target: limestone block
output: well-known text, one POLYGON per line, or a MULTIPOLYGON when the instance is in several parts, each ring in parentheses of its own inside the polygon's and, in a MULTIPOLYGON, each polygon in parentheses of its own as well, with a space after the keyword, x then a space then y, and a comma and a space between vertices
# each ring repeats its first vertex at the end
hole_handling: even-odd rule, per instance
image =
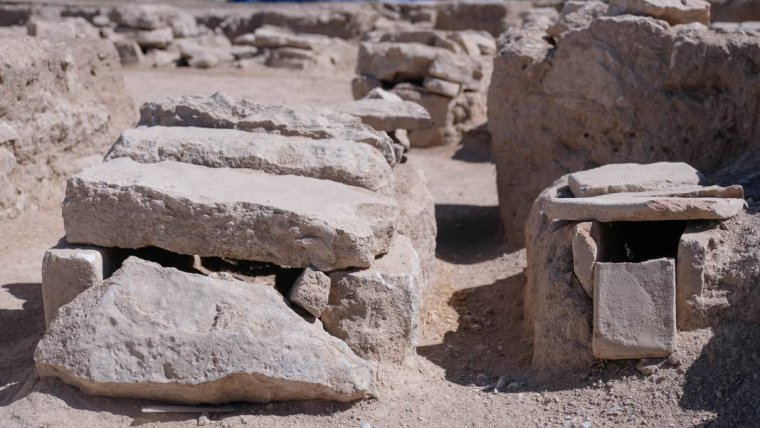
POLYGON ((288 298, 291 302, 306 310, 315 317, 319 318, 327 305, 330 292, 330 278, 324 273, 307 267, 303 272, 296 280, 289 293, 288 298))
POLYGON ((431 127, 431 117, 425 108, 417 103, 405 101, 388 101, 380 99, 362 99, 354 101, 330 106, 331 109, 339 113, 348 114, 361 118, 362 122, 378 130, 385 131, 392 131, 397 129, 416 130, 431 127))
POLYGON ((589 297, 593 297, 594 271, 595 264, 600 261, 601 253, 601 248, 599 224, 595 222, 584 222, 576 225, 573 231, 572 246, 574 272, 578 280, 589 297))
POLYGON ((627 163, 619 164, 610 164, 587 170, 569 174, 568 182, 573 195, 577 197, 589 197, 612 193, 663 190, 684 185, 695 185, 700 183, 701 175, 696 169, 683 162, 656 162, 658 163, 644 164, 627 163))
POLYGON ((648 16, 666 21, 672 25, 698 23, 709 25, 710 19, 710 3, 704 0, 611 0, 609 12, 612 15, 628 14, 648 16))

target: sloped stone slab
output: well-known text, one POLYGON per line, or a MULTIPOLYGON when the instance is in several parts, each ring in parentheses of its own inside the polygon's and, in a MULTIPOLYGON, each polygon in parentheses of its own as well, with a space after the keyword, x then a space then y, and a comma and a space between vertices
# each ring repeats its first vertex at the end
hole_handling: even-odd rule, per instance
POLYGON ((287 136, 298 136, 319 139, 339 139, 369 144, 381 152, 392 167, 396 162, 392 141, 388 135, 361 123, 360 119, 354 116, 336 113, 329 110, 303 106, 293 107, 260 104, 246 98, 232 98, 219 92, 209 97, 191 95, 187 96, 165 98, 143 104, 140 109, 140 118, 139 125, 150 126, 193 126, 197 127, 237 129, 249 132, 263 132, 276 133, 287 136))
POLYGON ((207 167, 170 161, 148 164, 137 163, 127 158, 118 158, 82 172, 69 180, 63 207, 64 223, 69 243, 87 243, 107 247, 138 248, 153 246, 177 253, 271 262, 282 266, 301 267, 313 266, 326 271, 350 267, 368 267, 377 255, 387 251, 395 231, 399 209, 394 201, 363 189, 329 181, 288 175, 278 176, 247 170, 207 167))
POLYGON ((606 165, 588 170, 573 173, 569 175, 568 183, 573 194, 577 197, 589 197, 613 193, 661 190, 683 185, 694 185, 699 184, 701 177, 698 171, 686 163, 678 162, 660 162, 649 164, 640 164, 630 163, 606 165))
POLYGON ((362 122, 378 130, 391 131, 398 129, 415 130, 429 128, 432 124, 430 115, 424 107, 416 103, 405 101, 388 101, 380 99, 363 99, 355 101, 331 106, 332 110, 340 113, 349 114, 361 118, 362 122))
POLYGON ((606 359, 625 359, 663 357, 669 355, 676 347, 675 270, 675 261, 671 259, 659 259, 638 263, 597 263, 595 269, 594 298, 594 333, 592 343, 593 352, 596 357, 606 359))
POLYGON ((420 300, 420 282, 422 274, 419 256, 408 238, 397 234, 388 253, 374 262, 371 268, 365 270, 349 271, 338 271, 330 273, 331 287, 328 305, 322 314, 321 319, 326 330, 335 336, 344 340, 360 356, 375 361, 404 362, 407 357, 413 354, 416 348, 420 300))
POLYGON ((634 193, 618 193, 586 198, 553 198, 548 201, 544 208, 547 215, 552 219, 563 220, 613 222, 620 221, 655 221, 678 220, 722 220, 730 218, 736 215, 744 209, 746 203, 743 199, 733 198, 729 199, 716 197, 680 197, 667 195, 661 196, 654 192, 638 192, 634 193))
POLYGON ((289 174, 330 180, 391 195, 393 191, 393 171, 380 153, 368 145, 342 140, 316 140, 303 137, 289 137, 275 134, 253 133, 235 130, 188 127, 156 127, 141 127, 124 131, 105 157, 106 161, 125 156, 142 163, 152 163, 169 160, 213 167, 249 168, 277 175, 289 174))
POLYGON ((37 347, 34 358, 39 376, 54 376, 91 394, 115 397, 129 397, 186 403, 217 403, 233 401, 258 401, 313 399, 350 401, 376 394, 372 365, 354 354, 345 343, 327 334, 318 323, 309 323, 293 311, 272 287, 218 279, 187 273, 130 257, 118 271, 101 286, 90 288, 63 308, 37 347))

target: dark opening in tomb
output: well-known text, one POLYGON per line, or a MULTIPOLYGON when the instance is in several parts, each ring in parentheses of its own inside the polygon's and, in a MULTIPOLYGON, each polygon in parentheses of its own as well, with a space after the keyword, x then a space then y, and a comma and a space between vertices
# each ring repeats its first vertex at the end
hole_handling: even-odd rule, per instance
POLYGON ((112 258, 104 273, 105 277, 109 277, 114 272, 119 269, 124 261, 131 256, 135 256, 141 259, 159 264, 164 267, 171 267, 186 272, 194 273, 198 272, 193 268, 193 256, 180 254, 172 252, 156 247, 145 247, 137 249, 119 249, 115 248, 112 258))
POLYGON ((681 236, 686 226, 686 221, 666 221, 648 222, 624 222, 600 223, 601 261, 618 263, 627 262, 632 262, 636 263, 659 258, 675 258, 681 236))

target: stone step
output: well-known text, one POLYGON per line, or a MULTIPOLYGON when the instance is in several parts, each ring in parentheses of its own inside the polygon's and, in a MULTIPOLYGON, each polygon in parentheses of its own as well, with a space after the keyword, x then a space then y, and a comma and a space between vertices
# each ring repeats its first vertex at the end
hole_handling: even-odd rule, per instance
POLYGON ((209 97, 192 95, 165 98, 143 104, 140 109, 140 118, 139 125, 150 126, 193 126, 197 127, 237 129, 249 132, 262 132, 275 133, 288 136, 298 136, 319 139, 339 139, 369 144, 381 152, 391 166, 395 165, 398 160, 395 155, 391 138, 383 132, 375 130, 364 124, 357 117, 336 113, 329 110, 306 106, 292 107, 260 104, 246 98, 233 98, 221 93, 217 93, 209 97))
POLYGON ((370 146, 343 140, 318 140, 302 137, 292 137, 263 133, 251 133, 237 130, 188 127, 171 127, 155 126, 131 129, 124 131, 105 157, 106 160, 122 157, 128 157, 140 163, 152 163, 169 160, 213 167, 247 168, 278 175, 295 175, 330 180, 375 191, 387 195, 393 195, 393 172, 381 154, 370 146))
POLYGON ((64 224, 68 241, 107 247, 138 248, 153 246, 177 253, 271 262, 281 266, 312 267, 325 271, 351 267, 369 267, 376 255, 387 252, 398 222, 399 208, 393 200, 363 189, 325 180, 287 175, 279 176, 243 169, 213 168, 170 161, 148 164, 137 163, 127 158, 118 158, 84 171, 69 180, 63 207, 64 224))
POLYGON ((275 289, 265 286, 256 286, 240 281, 227 281, 184 272, 132 257, 110 278, 100 286, 88 289, 62 308, 35 351, 34 357, 40 377, 54 376, 93 395, 139 398, 192 404, 243 401, 265 402, 275 400, 321 399, 340 401, 351 401, 377 394, 372 365, 354 354, 345 343, 325 332, 319 322, 310 323, 293 311, 275 289))

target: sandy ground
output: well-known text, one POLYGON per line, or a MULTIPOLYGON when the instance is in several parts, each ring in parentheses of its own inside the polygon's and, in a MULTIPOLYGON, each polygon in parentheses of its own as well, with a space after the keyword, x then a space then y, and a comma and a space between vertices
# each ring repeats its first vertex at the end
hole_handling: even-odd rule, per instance
MULTIPOLYGON (((663 363, 653 375, 643 375, 632 362, 602 363, 560 381, 538 382, 527 367, 530 347, 522 325, 522 300, 524 251, 506 252, 501 237, 495 183, 495 170, 485 146, 414 150, 411 157, 422 164, 429 176, 435 199, 439 231, 435 280, 424 298, 422 340, 417 356, 406 366, 381 368, 381 397, 349 405, 317 402, 257 404, 233 404, 233 412, 154 414, 141 412, 142 407, 156 403, 88 397, 54 380, 39 380, 33 373, 32 353, 44 329, 40 284, 40 263, 43 253, 64 234, 58 203, 62 197, 63 183, 51 183, 53 198, 47 205, 0 225, 0 426, 150 426, 160 423, 170 426, 358 426, 365 421, 375 427, 410 426, 711 426, 756 425, 760 414, 760 332, 739 326, 679 334, 679 355, 663 363), (501 391, 495 394, 493 386, 501 378, 501 391)), ((271 103, 318 104, 350 100, 349 75, 306 76, 298 72, 185 71, 126 70, 125 81, 136 103, 161 96, 191 93, 208 94, 218 91, 271 103)))

